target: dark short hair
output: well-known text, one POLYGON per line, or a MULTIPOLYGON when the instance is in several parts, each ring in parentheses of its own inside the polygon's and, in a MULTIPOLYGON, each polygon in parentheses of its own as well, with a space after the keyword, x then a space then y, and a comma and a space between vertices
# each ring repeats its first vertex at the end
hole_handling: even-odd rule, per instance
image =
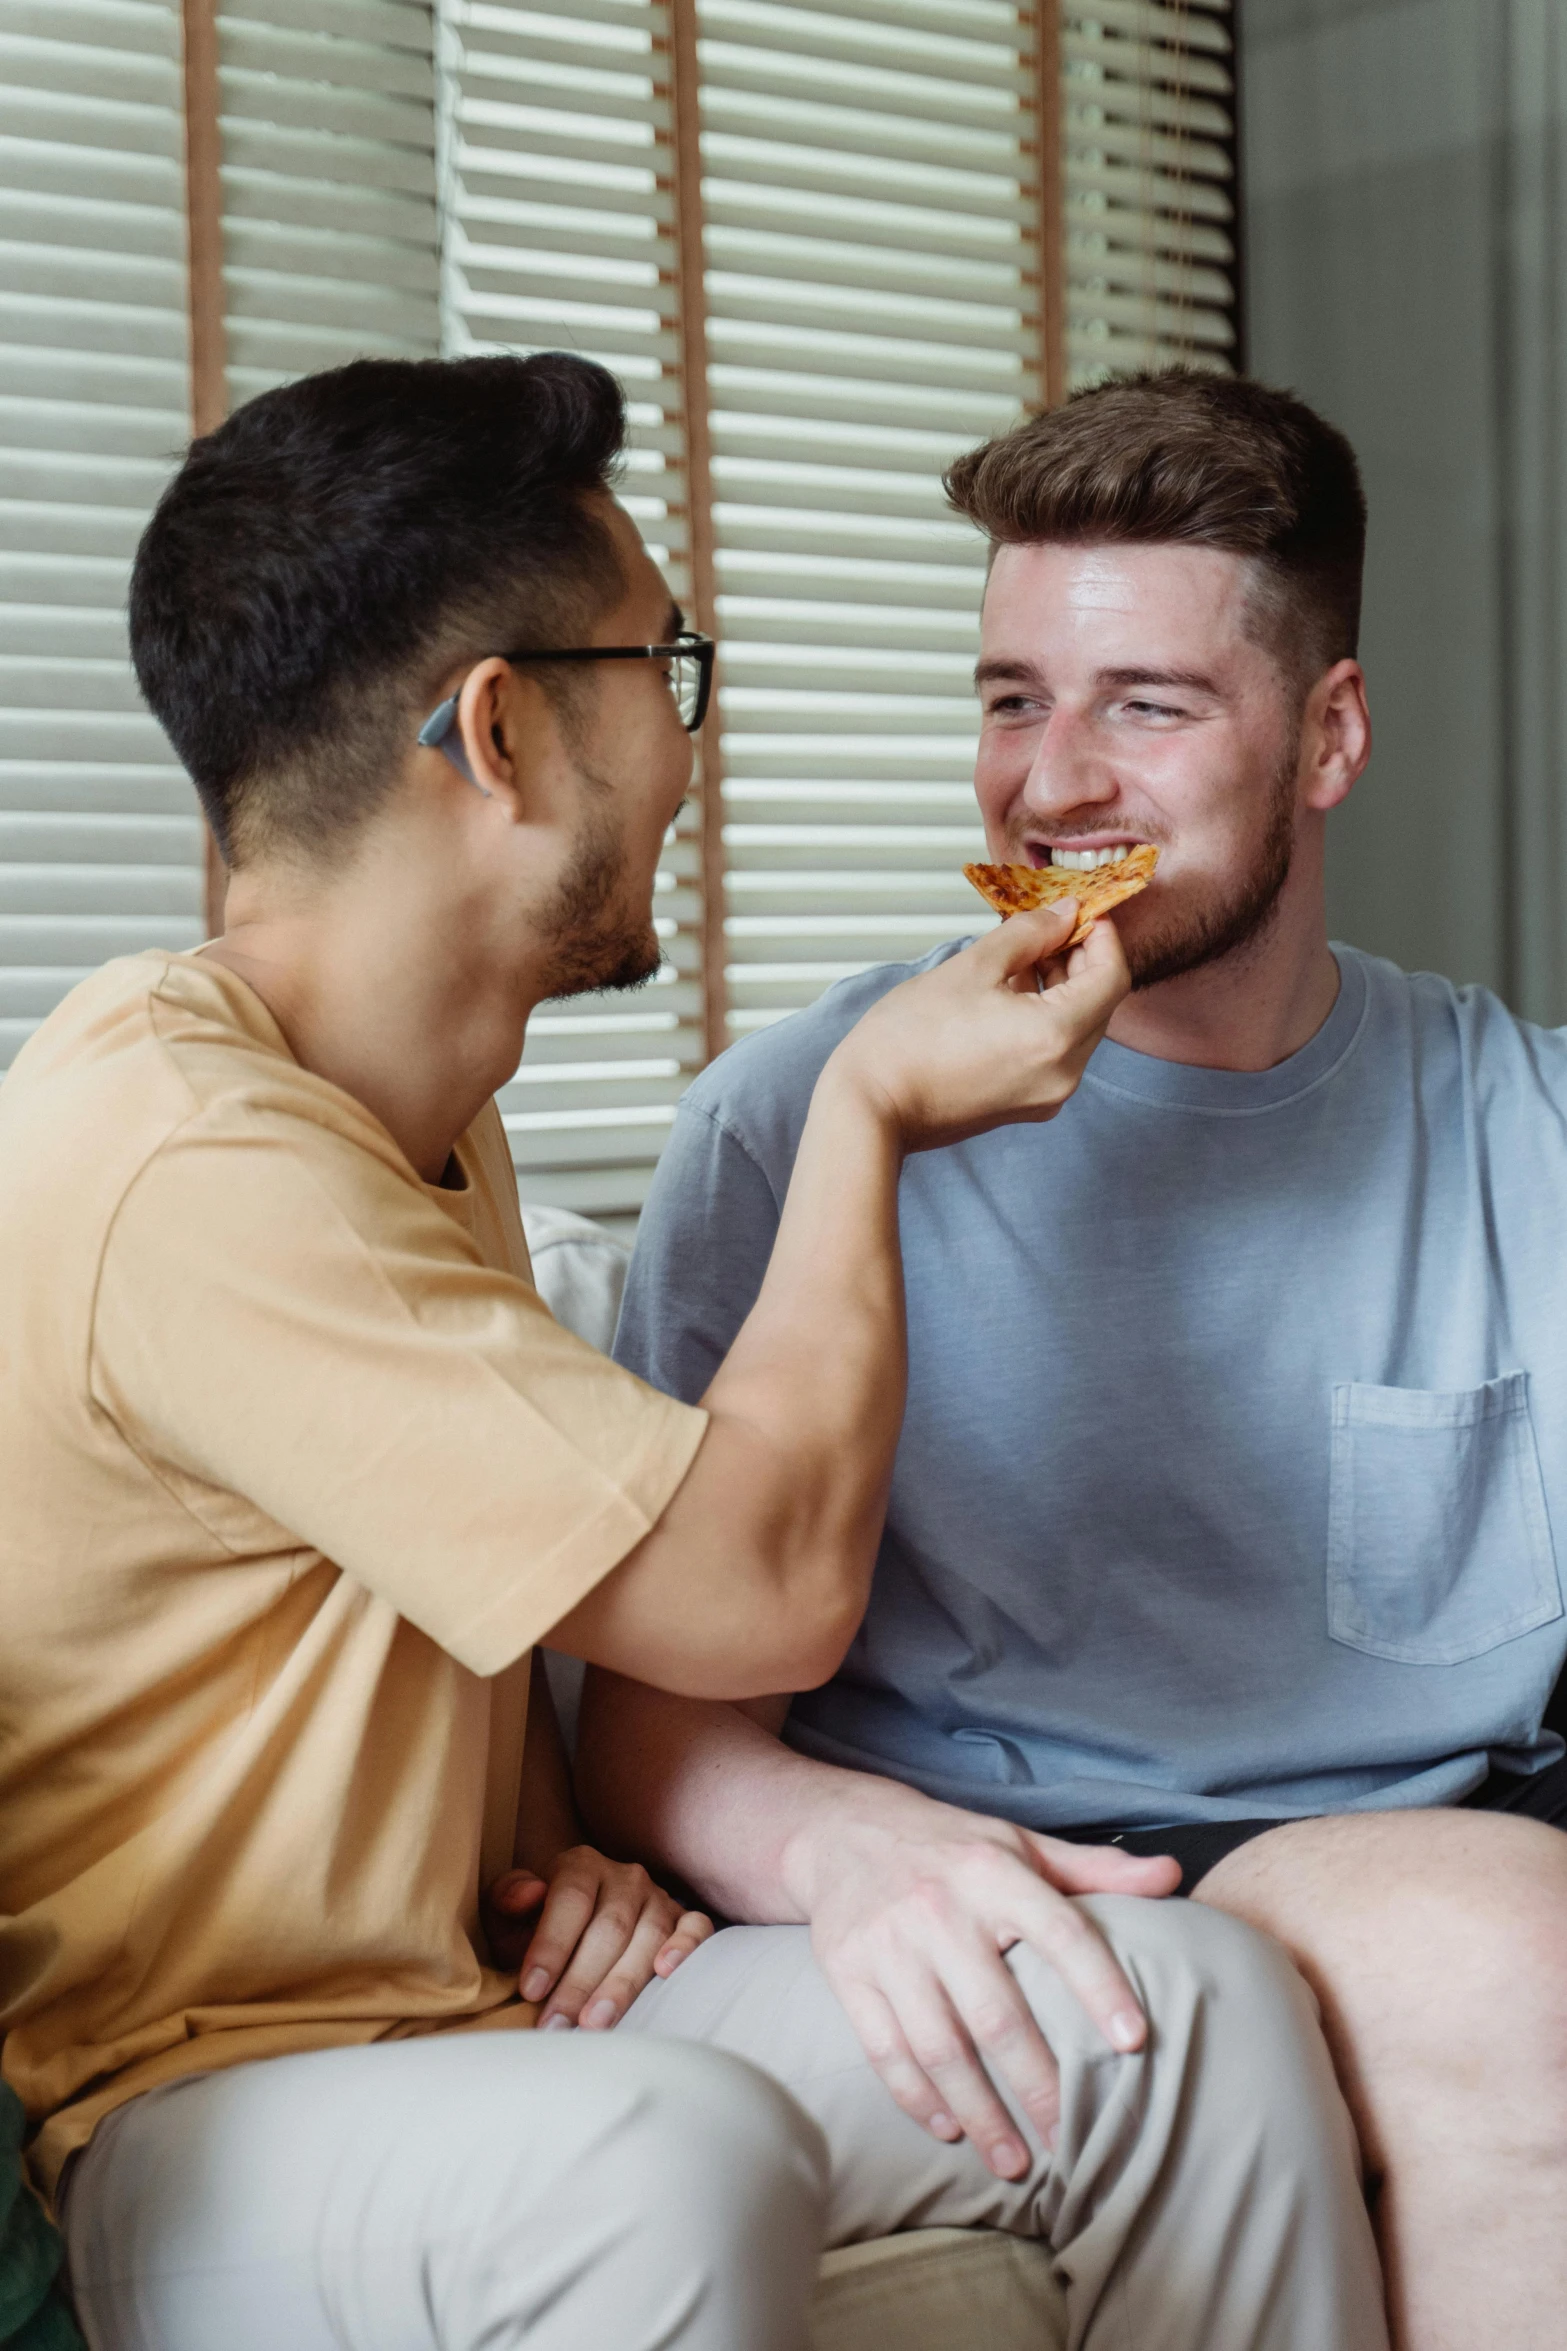
POLYGON ((1293 676, 1308 681, 1357 650, 1366 522, 1365 501, 1355 454, 1344 436, 1293 395, 1245 378, 1178 368, 1115 378, 1083 391, 961 457, 944 477, 950 500, 997 544, 1057 542, 1185 543, 1212 547, 1254 559, 1259 575, 1253 626, 1293 676))
POLYGON ((624 397, 608 371, 578 356, 553 354, 412 362, 370 358, 263 393, 191 447, 142 536, 130 588, 130 645, 140 687, 192 777, 225 858, 237 863, 274 850, 328 858, 380 803, 398 777, 435 684, 460 661, 513 647, 572 644, 625 590, 612 536, 583 495, 610 487, 625 437, 624 397))

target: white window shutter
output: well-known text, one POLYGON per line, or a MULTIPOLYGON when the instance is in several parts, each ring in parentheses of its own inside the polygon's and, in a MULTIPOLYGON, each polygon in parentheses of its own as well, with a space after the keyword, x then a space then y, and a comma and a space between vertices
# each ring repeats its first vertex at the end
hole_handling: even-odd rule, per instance
POLYGON ((230 406, 283 380, 366 356, 433 357, 440 348, 434 28, 428 0, 224 0, 218 11, 225 317, 230 406))
POLYGON ((947 511, 939 474, 962 449, 1009 424, 1041 396, 1039 71, 1028 14, 993 0, 864 0, 834 8, 776 0, 698 0, 719 626, 723 643, 728 976, 732 1031, 743 1032, 813 999, 832 979, 877 961, 913 957, 985 919, 958 868, 984 851, 970 790, 976 717, 971 681, 985 550, 973 528, 947 511))
MULTIPOLYGON (((624 498, 689 609, 692 498, 683 322, 700 257, 680 244, 671 8, 695 9, 705 250, 706 399, 723 691, 724 982, 733 1034, 766 1023, 867 962, 910 956, 985 919, 957 870, 981 845, 971 797, 973 656, 984 549, 941 499, 941 467, 1042 397, 1051 94, 1064 210, 1057 378, 1078 386, 1124 366, 1230 363, 1234 342, 1230 0, 1063 0, 1053 21, 1060 84, 1043 89, 1040 7, 984 0, 437 0, 219 0, 225 342, 229 399, 366 352, 576 349, 605 360, 627 386, 634 434, 624 498)), ((134 540, 189 431, 179 0, 0 0, 0 354, 0 1068, 67 987, 110 953, 200 936, 201 832, 188 785, 137 697, 124 652, 123 597, 134 540)), ((704 892, 695 815, 671 832, 655 904, 668 967, 645 992, 543 1007, 502 1105, 525 1193, 617 1222, 635 1217, 681 1090, 704 1058, 704 892)))
POLYGON ((154 945, 192 947, 201 937, 203 835, 187 780, 137 693, 126 652, 124 609, 130 560, 143 523, 186 439, 188 382, 181 68, 178 0, 0 0, 0 1071, 69 988, 108 957, 154 945))
POLYGON ((1232 74, 1231 0, 1065 0, 1061 24, 1063 197, 1065 207, 1067 344, 1070 379, 1080 385, 1120 370, 1169 365, 1228 366, 1235 348, 1234 88, 1232 74))
MULTIPOLYGON (((621 379, 628 396, 632 446, 622 496, 680 600, 689 607, 688 506, 674 164, 669 8, 660 0, 558 0, 520 7, 450 0, 443 15, 449 112, 446 152, 446 347, 449 352, 570 349, 604 362, 621 379)), ((674 827, 659 872, 654 911, 667 965, 652 985, 631 995, 584 997, 544 1007, 532 1018, 523 1066, 500 1100, 525 1198, 623 1224, 638 1211, 681 1092, 703 1060, 700 865, 694 816, 674 827)))

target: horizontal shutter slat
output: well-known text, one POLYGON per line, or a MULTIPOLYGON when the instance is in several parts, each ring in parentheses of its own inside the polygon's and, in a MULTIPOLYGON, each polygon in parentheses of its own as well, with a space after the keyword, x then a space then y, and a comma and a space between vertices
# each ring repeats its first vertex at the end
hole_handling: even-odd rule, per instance
MULTIPOLYGON (((636 406, 623 499, 652 545, 663 548, 676 595, 683 593, 688 532, 667 9, 659 0, 584 0, 584 6, 515 8, 452 2, 447 12, 455 132, 448 153, 445 331, 448 350, 569 348, 604 361, 620 374, 636 406)), ((675 1100, 702 1059, 698 861, 688 818, 666 845, 655 894, 655 917, 667 963, 652 986, 628 998, 594 997, 542 1008, 531 1023, 523 1066, 500 1100, 524 1197, 615 1220, 635 1217, 670 1125, 675 1100)))
POLYGON ((0 756, 0 1073, 68 989, 106 957, 157 944, 188 948, 201 938, 202 834, 189 784, 136 691, 124 642, 129 556, 189 431, 180 23, 176 0, 0 0, 0 756))
POLYGON ((939 480, 945 463, 1040 395, 1034 58, 1016 11, 861 7, 793 9, 764 0, 701 0, 704 164, 711 221, 707 282, 724 688, 728 981, 734 1034, 764 1025, 870 961, 916 955, 974 925, 957 867, 978 838, 967 788, 976 721, 971 676, 985 550, 971 526, 948 511, 939 480), (952 796, 967 821, 931 832, 894 821, 922 780, 952 796), (747 821, 760 790, 772 821, 747 821))

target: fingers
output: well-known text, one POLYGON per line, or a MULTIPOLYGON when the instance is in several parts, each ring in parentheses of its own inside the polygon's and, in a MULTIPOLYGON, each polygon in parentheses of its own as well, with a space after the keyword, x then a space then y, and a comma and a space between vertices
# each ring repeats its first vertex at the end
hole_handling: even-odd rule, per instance
POLYGON ((484 1899, 484 1930, 495 1965, 510 1970, 519 1968, 529 1937, 528 1920, 547 1893, 546 1881, 526 1869, 507 1872, 493 1882, 484 1899))
POLYGON ((654 1889, 652 1901, 627 1924, 620 1904, 611 1902, 602 1916, 595 1919, 552 1996, 542 2024, 555 2030, 563 2023, 579 2024, 590 2030, 605 2030, 614 2025, 653 1976, 654 1962, 669 1933, 675 1906, 654 1889))
POLYGON ((614 1863, 585 1848, 560 1862, 534 1937, 522 1962, 521 1989, 525 1998, 548 2001, 539 2028, 557 2030, 576 2025, 596 2030, 615 2025, 656 1972, 668 1976, 713 1930, 711 1919, 698 1912, 684 1912, 638 1865, 614 1863))
POLYGON ((489 1890, 489 1900, 496 1910, 507 1916, 520 1916, 534 1909, 547 1892, 547 1881, 531 1871, 515 1870, 505 1873, 494 1881, 489 1890))
POLYGON ((1137 1856, 1116 1845, 1080 1845, 1033 1832, 1024 1832, 1038 1851, 1051 1882, 1070 1893, 1117 1892, 1155 1899, 1178 1891, 1181 1881, 1181 1865, 1172 1855, 1137 1856))
POLYGON ((596 1911, 600 1890, 597 1871, 587 1862, 574 1853, 565 1855, 557 1865, 539 1921, 522 1962, 519 1985, 523 1998, 534 2002, 545 1998, 559 1979, 596 1911))
POLYGON ((674 1934, 670 1936, 655 1958, 654 1971, 660 1977, 668 1977, 690 1953, 715 1933, 713 1921, 701 1912, 686 1912, 679 1917, 674 1934))
MULTIPOLYGON (((677 1907, 656 1888, 624 1953, 586 1996, 577 2010, 578 2026, 588 2030, 606 2030, 618 2023, 650 1980, 672 1974, 685 1958, 714 1932, 712 1920, 694 1911, 678 1918, 674 1934, 669 1931, 677 1907)), ((575 1964, 556 1996, 556 2004, 569 2002, 575 1995, 575 1964)))
POLYGON ((1009 917, 993 932, 981 938, 974 949, 984 961, 996 963, 1003 974, 1025 973, 1028 967, 1060 955, 1077 923, 1079 910, 1074 900, 1064 900, 1009 917))
POLYGON ((991 2065, 1014 2087, 1042 2139, 1052 2140, 1059 2114, 1059 2085, 1053 2057, 999 1953, 976 1950, 968 1964, 949 1951, 938 1974, 913 1964, 885 1964, 875 1984, 848 1982, 835 1986, 875 2070, 899 2105, 939 2140, 967 2137, 995 2176, 1014 2180, 1028 2169, 1031 2157, 986 2068, 991 2065))
POLYGON ((1044 994, 1050 1001, 1053 1019, 1084 1035, 1096 1035, 1130 987, 1130 975, 1113 922, 1096 921, 1083 942, 1066 955, 1062 953, 1080 914, 1075 901, 1065 901, 1011 917, 969 951, 997 964, 1007 985, 1016 992, 1044 994))
POLYGON ((1091 1918, 1042 1878, 1031 1883, 1020 1873, 1010 1889, 1011 1918, 1000 1920, 1003 1948, 1015 1941, 1025 1942, 1057 1972, 1112 2048, 1124 2053, 1140 2048, 1146 2038, 1146 2020, 1130 1983, 1091 1918))
MULTIPOLYGON (((1112 921, 1101 919, 1094 923, 1084 940, 1061 962, 1058 957, 1055 968, 1063 974, 1056 986, 1046 988, 1053 1010, 1060 1015, 1070 1014, 1087 1031, 1100 1029, 1131 987, 1131 977, 1119 935, 1112 921)), ((1017 916, 1014 922, 1031 919, 1017 916)))

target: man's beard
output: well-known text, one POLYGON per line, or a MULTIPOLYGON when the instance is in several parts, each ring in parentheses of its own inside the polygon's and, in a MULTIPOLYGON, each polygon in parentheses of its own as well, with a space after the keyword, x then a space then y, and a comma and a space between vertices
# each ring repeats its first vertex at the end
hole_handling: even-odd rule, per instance
MULTIPOLYGON (((602 802, 588 814, 577 836, 570 862, 540 922, 547 948, 547 996, 555 999, 595 991, 632 990, 649 982, 661 966, 662 952, 649 915, 638 919, 625 908, 625 849, 602 802)), ((599 779, 588 774, 584 779, 591 794, 600 790, 599 779)))
POLYGON ((1273 919, 1291 867, 1294 837, 1298 741, 1292 741, 1274 773, 1263 839, 1251 870, 1227 893, 1187 911, 1172 911, 1158 928, 1125 944, 1134 993, 1238 954, 1258 942, 1273 919))

